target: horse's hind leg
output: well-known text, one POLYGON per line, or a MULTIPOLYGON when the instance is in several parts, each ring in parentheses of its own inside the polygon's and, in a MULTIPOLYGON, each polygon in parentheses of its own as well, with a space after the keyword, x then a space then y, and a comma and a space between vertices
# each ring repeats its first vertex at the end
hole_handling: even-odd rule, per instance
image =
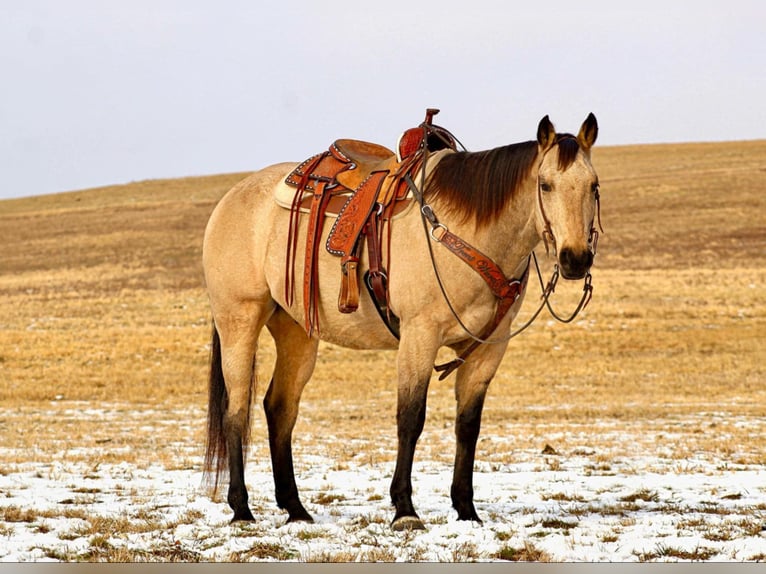
POLYGON ((275 341, 277 355, 273 378, 264 399, 264 406, 268 423, 269 439, 277 505, 289 513, 288 522, 303 521, 314 521, 300 501, 294 474, 292 451, 292 433, 298 414, 300 397, 305 386, 313 372, 317 355, 318 339, 308 337, 304 329, 280 308, 272 317, 267 325, 275 341))
MULTIPOLYGON (((245 453, 249 437, 251 402, 255 378, 255 360, 258 336, 268 312, 258 306, 242 303, 239 309, 216 317, 210 378, 208 445, 207 461, 228 459, 229 483, 227 500, 234 513, 232 521, 250 521, 254 519, 248 505, 248 495, 244 479, 245 453)), ((222 464, 217 464, 216 481, 221 468, 222 464)))

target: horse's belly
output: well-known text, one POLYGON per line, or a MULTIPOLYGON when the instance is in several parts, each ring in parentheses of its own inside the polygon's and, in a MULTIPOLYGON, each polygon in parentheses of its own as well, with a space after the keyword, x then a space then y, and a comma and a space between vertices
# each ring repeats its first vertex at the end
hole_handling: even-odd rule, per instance
MULTIPOLYGON (((341 313, 338 309, 335 301, 326 301, 323 296, 319 312, 318 337, 323 341, 346 348, 362 350, 397 350, 399 341, 390 333, 364 292, 361 296, 366 299, 361 302, 358 310, 352 313, 341 313)), ((294 303, 291 308, 286 308, 287 312, 301 325, 305 324, 302 305, 294 303)))

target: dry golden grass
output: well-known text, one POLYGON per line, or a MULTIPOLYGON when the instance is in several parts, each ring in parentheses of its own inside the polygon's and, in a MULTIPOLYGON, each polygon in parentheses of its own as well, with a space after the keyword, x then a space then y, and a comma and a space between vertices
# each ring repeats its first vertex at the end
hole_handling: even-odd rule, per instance
MULTIPOLYGON (((509 451, 495 446, 494 437, 515 437, 520 445, 552 443, 558 451, 577 453, 598 444, 600 453, 622 453, 658 445, 672 448, 680 461, 689 453, 723 453, 743 463, 765 464, 763 406, 766 402, 762 343, 766 334, 766 241, 766 198, 763 184, 766 167, 766 141, 596 148, 594 162, 601 178, 604 234, 594 270, 594 300, 573 325, 551 325, 545 318, 513 342, 488 397, 478 460, 501 465, 509 451), (628 431, 645 443, 619 440, 628 431)), ((0 443, 16 454, 0 454, 0 468, 25 460, 81 456, 78 449, 101 444, 102 459, 199 465, 199 452, 188 448, 189 443, 202 447, 210 322, 199 259, 203 229, 216 202, 244 173, 218 176, 143 182, 71 193, 0 202, 0 443), (107 413, 88 411, 104 406, 107 413)), ((306 392, 296 435, 300 448, 315 440, 342 464, 345 457, 393 457, 395 387, 391 353, 353 352, 323 344, 315 375, 306 392), (371 453, 348 445, 379 441, 380 429, 389 429, 384 451, 371 453)), ((450 381, 433 383, 426 433, 452 425, 454 405, 450 381)), ((258 398, 263 397, 274 350, 264 334, 260 353, 258 398)), ((561 284, 555 302, 566 310, 576 302, 580 286, 561 284)), ((266 456, 265 432, 262 415, 255 418, 254 455, 266 456)), ((451 446, 433 451, 450 463, 451 446)))

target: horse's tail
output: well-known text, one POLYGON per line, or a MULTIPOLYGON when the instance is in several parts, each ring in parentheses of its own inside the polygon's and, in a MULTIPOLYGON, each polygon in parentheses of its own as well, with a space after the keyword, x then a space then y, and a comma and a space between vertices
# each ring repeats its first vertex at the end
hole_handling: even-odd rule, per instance
POLYGON ((217 490, 220 475, 226 466, 227 458, 227 449, 223 426, 223 421, 228 401, 228 397, 224 382, 221 354, 220 336, 213 321, 210 357, 209 386, 208 393, 207 436, 204 471, 208 479, 212 475, 213 489, 217 490))

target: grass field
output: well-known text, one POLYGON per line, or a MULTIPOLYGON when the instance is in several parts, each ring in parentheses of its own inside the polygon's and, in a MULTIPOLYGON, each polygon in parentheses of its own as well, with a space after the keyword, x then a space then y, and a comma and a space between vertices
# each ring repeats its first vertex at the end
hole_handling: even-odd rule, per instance
MULTIPOLYGON (((594 299, 575 324, 561 325, 543 319, 513 341, 488 396, 477 460, 502 466, 523 451, 537 452, 550 443, 560 453, 589 453, 595 468, 619 457, 663 451, 681 467, 691 459, 766 469, 766 374, 764 346, 766 324, 766 141, 745 142, 612 147, 594 149, 594 164, 600 176, 604 228, 594 269, 594 299), (497 447, 513 437, 514 448, 497 447)), ((160 464, 173 468, 201 468, 210 320, 200 262, 203 229, 216 201, 245 174, 227 175, 154 181, 0 202, 0 475, 13 473, 21 465, 62 459, 92 463, 160 464), (107 419, 77 414, 105 406, 113 414, 107 419)), ((306 391, 296 434, 296 464, 317 440, 338 466, 362 454, 390 462, 395 429, 393 354, 349 351, 323 344, 314 378, 306 391), (378 450, 381 432, 387 433, 387 449, 378 450)), ((450 380, 432 383, 424 442, 435 432, 450 438, 455 405, 450 380)), ((258 399, 264 394, 274 356, 266 334, 260 351, 258 399)), ((267 456, 265 426, 261 413, 254 420, 252 458, 267 456)), ((560 285, 555 304, 567 310, 577 302, 579 285, 560 285)), ((452 446, 430 451, 435 461, 451 466, 452 446)), ((758 517, 766 516, 766 504, 749 510, 758 517)))

